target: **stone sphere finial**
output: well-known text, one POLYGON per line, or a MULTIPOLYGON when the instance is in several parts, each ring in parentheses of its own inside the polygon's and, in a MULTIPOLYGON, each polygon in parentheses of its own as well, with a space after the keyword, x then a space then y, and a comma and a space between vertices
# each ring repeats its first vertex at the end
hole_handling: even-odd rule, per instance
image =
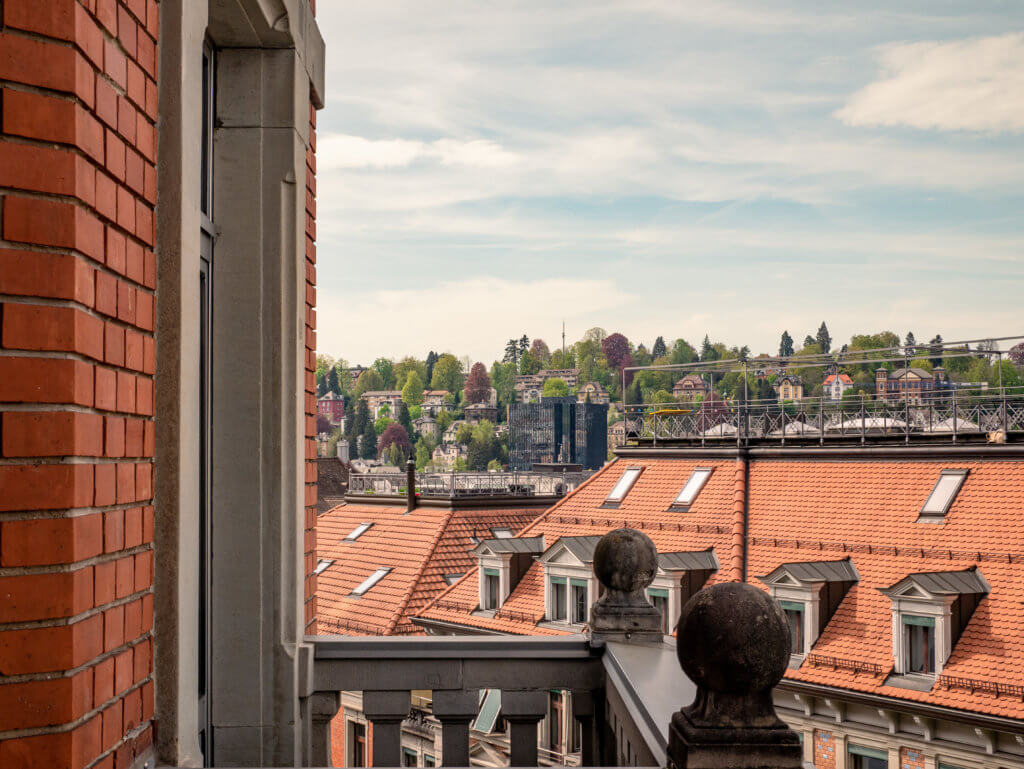
POLYGON ((773 688, 784 675, 790 654, 790 641, 788 623, 778 603, 765 592, 746 583, 722 583, 699 591, 683 608, 679 625, 677 656, 685 672, 699 686, 711 691, 746 694, 773 688))
POLYGON ((610 639, 651 642, 662 642, 661 613, 650 604, 644 592, 654 579, 658 568, 657 551, 651 539, 643 533, 629 528, 621 528, 605 534, 596 546, 593 559, 594 574, 605 589, 603 595, 593 606, 591 612, 591 630, 594 635, 610 639))
POLYGON ((692 597, 683 608, 679 625, 676 651, 681 666, 698 688, 693 702, 672 717, 668 752, 670 765, 679 768, 690 766, 728 766, 734 769, 798 769, 802 764, 802 752, 797 735, 776 716, 771 691, 785 673, 790 651, 789 627, 780 605, 765 592, 745 583, 724 583, 705 588, 692 597))
POLYGON ((657 550, 651 539, 645 533, 629 528, 620 528, 604 534, 594 550, 593 567, 595 575, 604 587, 609 591, 632 594, 645 590, 653 581, 657 570, 657 550))

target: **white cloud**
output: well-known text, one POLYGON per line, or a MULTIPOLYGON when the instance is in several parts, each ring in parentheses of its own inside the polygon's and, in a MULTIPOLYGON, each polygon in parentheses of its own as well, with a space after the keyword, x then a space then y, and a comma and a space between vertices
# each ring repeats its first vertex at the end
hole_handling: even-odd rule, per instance
POLYGON ((853 95, 836 116, 847 124, 862 126, 910 126, 915 128, 953 131, 962 130, 982 132, 1019 132, 1024 130, 1024 31, 1004 35, 951 42, 922 42, 894 45, 883 49, 881 56, 883 77, 853 95))
POLYGON ((577 336, 596 320, 629 303, 632 298, 614 280, 561 278, 520 280, 492 277, 476 277, 440 282, 409 289, 379 289, 343 298, 332 295, 329 289, 319 291, 318 324, 318 349, 354 361, 369 361, 378 356, 426 355, 424 347, 430 345, 490 363, 505 339, 520 336, 528 324, 531 333, 546 337, 552 347, 564 320, 578 328, 577 336))
POLYGON ((446 138, 430 142, 402 139, 382 139, 374 140, 347 134, 327 133, 317 142, 318 168, 323 171, 352 168, 374 168, 381 169, 406 167, 417 161, 433 161, 446 166, 463 166, 475 168, 492 168, 512 165, 517 162, 516 154, 507 151, 495 142, 481 139, 465 141, 446 138))

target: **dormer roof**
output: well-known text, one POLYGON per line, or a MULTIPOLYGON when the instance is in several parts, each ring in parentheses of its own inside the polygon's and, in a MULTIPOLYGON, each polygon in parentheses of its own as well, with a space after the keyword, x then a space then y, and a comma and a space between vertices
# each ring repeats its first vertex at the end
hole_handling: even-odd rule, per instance
POLYGON ((818 583, 825 582, 858 582, 860 578, 850 558, 840 560, 828 561, 789 562, 781 565, 768 574, 756 578, 769 585, 818 583))
POLYGON ((881 588, 878 590, 889 598, 910 597, 935 598, 956 595, 987 594, 991 588, 977 567, 960 571, 930 572, 911 574, 888 588, 881 588))
POLYGON ((471 552, 477 555, 498 555, 516 553, 524 553, 541 554, 544 549, 544 537, 540 536, 528 538, 494 538, 481 541, 471 552))

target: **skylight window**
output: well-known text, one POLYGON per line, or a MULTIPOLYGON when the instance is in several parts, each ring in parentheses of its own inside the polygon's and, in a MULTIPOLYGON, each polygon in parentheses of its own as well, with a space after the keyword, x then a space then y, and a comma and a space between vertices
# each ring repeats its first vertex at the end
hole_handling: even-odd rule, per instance
POLYGON ((351 595, 361 596, 367 592, 390 572, 392 568, 379 568, 352 591, 351 595))
POLYGON ((926 519, 935 519, 944 517, 949 510, 968 474, 968 469, 948 469, 942 471, 935 485, 920 512, 921 518, 926 519))
POLYGON ((491 532, 494 538, 501 539, 514 538, 514 532, 509 528, 492 528, 491 532))
POLYGON ((335 562, 332 560, 320 559, 317 564, 315 568, 313 573, 316 575, 320 575, 335 562))
POLYGON ((672 504, 672 509, 688 509, 693 503, 712 473, 712 468, 697 468, 693 472, 680 492, 672 504))
POLYGON ((637 480, 643 468, 632 467, 625 470, 617 483, 609 494, 605 501, 605 505, 616 506, 623 500, 637 480))
POLYGON ((361 523, 342 540, 345 541, 355 541, 364 533, 373 526, 373 523, 361 523))
POLYGON ((450 573, 443 576, 448 585, 452 585, 465 575, 463 573, 450 573))

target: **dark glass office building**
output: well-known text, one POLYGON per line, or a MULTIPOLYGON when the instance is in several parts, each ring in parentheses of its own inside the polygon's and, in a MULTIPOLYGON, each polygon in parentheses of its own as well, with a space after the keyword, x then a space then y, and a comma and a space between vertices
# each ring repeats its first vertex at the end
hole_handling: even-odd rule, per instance
POLYGON ((536 463, 568 463, 581 465, 586 469, 595 470, 603 466, 607 458, 607 404, 580 403, 572 397, 541 398, 541 403, 519 403, 511 405, 509 419, 509 464, 511 470, 529 470, 536 463))

